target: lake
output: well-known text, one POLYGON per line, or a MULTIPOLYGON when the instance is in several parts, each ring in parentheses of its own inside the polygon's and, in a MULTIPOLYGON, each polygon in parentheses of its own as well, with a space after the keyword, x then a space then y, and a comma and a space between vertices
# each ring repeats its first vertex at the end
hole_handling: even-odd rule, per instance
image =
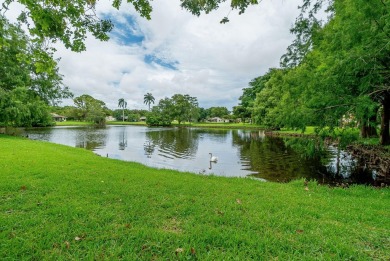
POLYGON ((151 167, 173 169, 207 175, 214 175, 232 177, 252 177, 267 181, 284 182, 300 178, 315 179, 322 183, 349 182, 363 184, 368 184, 373 182, 372 176, 368 173, 361 174, 356 168, 354 160, 348 154, 333 147, 328 148, 324 156, 307 159, 300 152, 286 145, 286 139, 266 136, 263 131, 207 129, 197 128, 151 128, 140 126, 108 126, 104 128, 80 127, 67 127, 37 128, 26 130, 26 133, 30 139, 47 141, 90 150, 101 156, 122 160, 138 162, 151 167), (210 162, 210 153, 218 157, 218 162, 210 162))

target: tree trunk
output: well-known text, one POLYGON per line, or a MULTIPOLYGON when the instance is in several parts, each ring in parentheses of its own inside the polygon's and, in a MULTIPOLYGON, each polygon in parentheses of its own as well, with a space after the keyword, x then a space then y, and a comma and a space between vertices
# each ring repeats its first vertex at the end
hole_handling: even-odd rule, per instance
POLYGON ((390 135, 389 131, 390 131, 389 125, 390 117, 390 93, 386 93, 382 102, 383 108, 381 120, 381 127, 380 144, 383 145, 390 145, 390 135))
POLYGON ((372 125, 377 125, 375 124, 376 120, 376 116, 371 116, 373 117, 370 117, 369 121, 361 126, 361 137, 363 138, 378 137, 376 127, 372 125))

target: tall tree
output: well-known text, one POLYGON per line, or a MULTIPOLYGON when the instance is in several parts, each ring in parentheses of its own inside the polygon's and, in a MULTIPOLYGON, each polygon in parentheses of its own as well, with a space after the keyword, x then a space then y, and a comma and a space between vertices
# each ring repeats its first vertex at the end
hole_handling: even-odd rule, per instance
POLYGON ((179 124, 184 121, 189 121, 191 123, 192 119, 196 119, 198 114, 198 104, 197 99, 198 98, 189 96, 189 95, 176 94, 172 96, 173 107, 174 111, 174 119, 176 119, 177 120, 179 124))
POLYGON ((223 117, 230 114, 229 110, 225 107, 221 107, 221 106, 219 107, 211 107, 207 109, 209 117, 223 117))
POLYGON ((149 108, 149 112, 150 110, 150 105, 153 103, 154 104, 155 99, 151 93, 148 93, 144 95, 144 104, 147 104, 149 108))
POLYGON ((127 106, 127 102, 123 99, 125 98, 120 98, 118 101, 118 107, 121 108, 122 108, 122 122, 124 122, 124 111, 127 106))
POLYGON ((169 126, 171 125, 173 120, 174 120, 174 107, 172 99, 166 97, 166 98, 160 100, 157 106, 153 106, 152 110, 151 111, 148 115, 146 121, 146 123, 150 126, 169 126))
MULTIPOLYGON (((252 118, 252 117, 256 95, 265 87, 265 83, 269 80, 270 76, 270 73, 268 73, 263 76, 258 77, 254 79, 249 83, 249 87, 243 89, 243 93, 239 98, 240 102, 238 107, 237 105, 233 110, 233 114, 237 116, 238 117, 243 118, 244 122, 246 118, 252 118)), ((271 68, 270 71, 272 70, 271 68)))
POLYGON ((95 124, 100 125, 104 125, 105 123, 105 118, 107 109, 104 102, 100 100, 96 99, 89 95, 85 94, 80 96, 73 99, 74 103, 76 106, 78 111, 78 115, 81 120, 94 122, 95 124))
POLYGON ((363 136, 369 136, 376 127, 376 116, 380 107, 382 112, 381 129, 381 144, 386 145, 390 144, 389 124, 390 98, 390 44, 390 5, 389 1, 376 0, 372 1, 335 0, 331 6, 332 18, 324 28, 312 34, 313 50, 316 55, 308 56, 312 61, 315 56, 319 64, 314 71, 316 76, 317 86, 312 86, 322 94, 322 101, 329 101, 319 108, 327 115, 338 111, 346 113, 351 111, 360 123, 363 136))
POLYGON ((1 63, 0 70, 0 125, 27 126, 44 125, 50 123, 49 118, 49 109, 48 105, 53 105, 63 98, 68 98, 72 96, 67 87, 62 84, 62 77, 58 72, 57 61, 52 57, 52 53, 46 48, 30 40, 20 26, 9 23, 3 16, 0 16, 0 59, 1 63), (40 116, 43 120, 38 120, 40 116))

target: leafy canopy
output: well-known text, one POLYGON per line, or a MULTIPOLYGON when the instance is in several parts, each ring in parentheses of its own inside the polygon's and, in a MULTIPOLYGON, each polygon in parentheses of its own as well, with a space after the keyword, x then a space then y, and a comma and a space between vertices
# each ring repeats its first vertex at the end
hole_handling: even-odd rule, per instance
MULTIPOLYGON (((84 51, 86 47, 84 42, 88 32, 98 39, 106 42, 109 38, 108 34, 113 28, 113 23, 108 19, 102 19, 97 16, 96 11, 97 0, 5 0, 0 8, 0 12, 5 12, 12 7, 11 3, 16 2, 22 4, 25 8, 19 15, 19 20, 28 26, 30 34, 40 41, 50 38, 52 42, 62 41, 66 47, 74 51, 79 52, 84 51)), ((228 1, 226 0, 181 0, 181 7, 198 16, 202 13, 208 13, 218 8, 220 4, 228 1)), ((152 6, 150 0, 127 0, 141 16, 147 19, 151 19, 152 6)), ((259 4, 257 0, 230 0, 231 9, 238 9, 240 14, 244 12, 249 5, 259 4)), ((122 0, 111 0, 112 6, 119 10, 122 4, 122 0)), ((221 22, 227 22, 229 18, 225 17, 221 22)))
POLYGON ((51 124, 48 105, 50 104, 55 105, 61 98, 67 98, 72 96, 67 87, 63 85, 61 76, 58 71, 57 61, 53 58, 52 53, 48 49, 37 43, 32 41, 18 25, 11 24, 2 16, 0 16, 0 59, 1 63, 0 70, 0 125, 11 126, 43 126, 51 124))

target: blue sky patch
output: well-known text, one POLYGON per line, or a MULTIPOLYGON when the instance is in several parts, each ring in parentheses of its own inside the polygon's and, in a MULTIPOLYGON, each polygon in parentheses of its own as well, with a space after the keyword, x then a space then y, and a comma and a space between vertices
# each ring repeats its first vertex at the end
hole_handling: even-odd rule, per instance
POLYGON ((169 69, 176 70, 178 70, 176 66, 176 65, 180 64, 176 61, 168 61, 160 58, 155 55, 151 54, 149 54, 144 56, 144 61, 148 64, 152 64, 154 63, 169 69))
POLYGON ((110 19, 114 25, 114 29, 110 33, 110 37, 117 42, 122 45, 141 45, 145 38, 145 37, 135 19, 133 16, 129 15, 123 16, 124 20, 110 15, 106 15, 103 19, 110 19))

